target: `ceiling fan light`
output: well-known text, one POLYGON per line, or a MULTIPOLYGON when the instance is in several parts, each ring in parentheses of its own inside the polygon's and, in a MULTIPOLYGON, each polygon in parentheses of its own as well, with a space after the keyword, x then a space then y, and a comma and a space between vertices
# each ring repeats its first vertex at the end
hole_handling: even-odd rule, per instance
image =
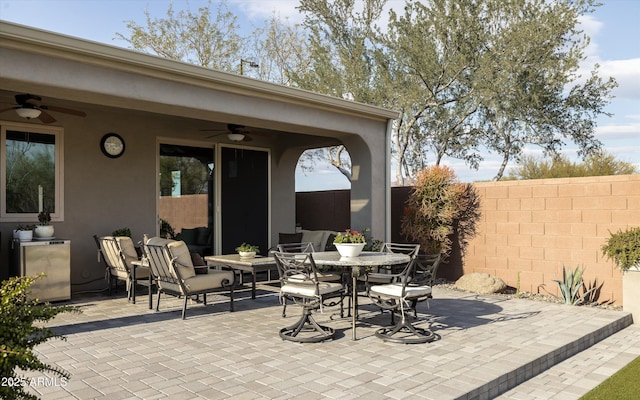
POLYGON ((34 108, 22 107, 16 109, 16 113, 22 118, 31 119, 39 117, 41 113, 41 110, 34 108))
POLYGON ((240 133, 230 133, 226 136, 232 141, 237 142, 243 141, 245 137, 245 135, 240 133))

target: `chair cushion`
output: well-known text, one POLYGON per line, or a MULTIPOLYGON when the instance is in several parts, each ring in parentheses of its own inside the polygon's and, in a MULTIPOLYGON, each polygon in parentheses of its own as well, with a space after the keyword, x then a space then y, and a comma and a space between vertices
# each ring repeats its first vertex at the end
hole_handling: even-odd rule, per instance
POLYGON ((124 236, 119 236, 114 238, 118 243, 122 251, 126 258, 131 258, 135 260, 138 260, 138 255, 134 245, 133 241, 130 237, 124 236))
MULTIPOLYGON (((339 274, 329 273, 324 273, 318 272, 317 277, 319 282, 339 282, 343 279, 339 274)), ((296 274, 288 277, 288 281, 294 283, 309 281, 303 274, 296 274)))
POLYGON ((175 267, 178 271, 183 281, 192 277, 196 275, 194 267, 192 261, 190 252, 187 245, 184 241, 174 241, 167 244, 167 246, 171 254, 175 259, 175 267))
MULTIPOLYGON (((402 284, 398 283, 394 283, 390 284, 376 285, 370 288, 370 294, 375 295, 389 297, 400 298, 402 293, 402 284)), ((405 290, 405 298, 415 298, 422 297, 430 295, 432 291, 431 287, 427 286, 412 286, 408 285, 405 290)))
POLYGON ((200 291, 210 289, 217 289, 223 287, 223 281, 226 280, 230 285, 234 280, 234 271, 212 270, 208 274, 196 275, 184 280, 185 285, 189 291, 200 291))
MULTIPOLYGON (((305 283, 301 282, 299 283, 288 283, 282 286, 281 293, 289 295, 307 297, 315 297, 316 286, 312 283, 305 283)), ((321 295, 337 292, 343 289, 342 283, 328 282, 320 282, 318 285, 318 290, 321 295)))
POLYGON ((307 243, 309 242, 313 243, 314 248, 318 251, 322 251, 325 247, 324 243, 325 243, 326 239, 325 235, 327 235, 325 231, 321 231, 303 230, 302 233, 302 237, 301 242, 307 243))
POLYGON ((147 240, 146 244, 151 245, 158 246, 162 246, 174 241, 175 240, 159 237, 155 236, 157 237, 152 237, 147 240))
POLYGON ((327 237, 327 238, 325 246, 324 251, 336 251, 336 247, 333 243, 337 235, 338 234, 333 233, 329 233, 327 237))

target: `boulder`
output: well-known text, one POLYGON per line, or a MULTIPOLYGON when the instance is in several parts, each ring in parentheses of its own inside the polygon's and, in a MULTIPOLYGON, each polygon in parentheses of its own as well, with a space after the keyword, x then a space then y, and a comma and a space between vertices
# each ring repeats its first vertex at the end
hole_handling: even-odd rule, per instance
POLYGON ((463 276, 456 281, 455 285, 458 289, 481 294, 487 294, 500 293, 506 289, 506 285, 504 281, 499 278, 486 273, 471 273, 463 276))

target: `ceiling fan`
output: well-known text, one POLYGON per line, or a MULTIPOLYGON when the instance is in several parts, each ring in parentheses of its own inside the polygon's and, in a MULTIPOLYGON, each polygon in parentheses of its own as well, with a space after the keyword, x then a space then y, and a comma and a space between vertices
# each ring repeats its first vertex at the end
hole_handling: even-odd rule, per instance
MULTIPOLYGON (((245 141, 251 141, 252 139, 249 135, 250 131, 248 128, 242 125, 231 124, 227 124, 227 130, 221 131, 212 131, 216 133, 212 135, 206 137, 210 138, 226 134, 228 138, 232 141, 238 142, 245 141)), ((206 131, 211 131, 209 130, 203 130, 206 131)))
POLYGON ((42 99, 40 96, 29 94, 17 94, 15 96, 16 106, 0 110, 0 112, 8 111, 13 109, 21 117, 28 119, 38 119, 43 123, 48 124, 56 121, 56 119, 46 111, 49 111, 63 113, 80 117, 85 117, 86 113, 76 110, 50 105, 42 104, 42 99))

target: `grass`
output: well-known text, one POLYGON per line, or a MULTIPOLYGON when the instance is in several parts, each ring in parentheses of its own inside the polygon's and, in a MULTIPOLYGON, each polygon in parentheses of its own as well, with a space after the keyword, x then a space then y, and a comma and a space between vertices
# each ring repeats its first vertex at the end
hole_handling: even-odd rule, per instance
POLYGON ((581 400, 607 400, 614 399, 618 400, 635 399, 640 399, 640 357, 637 358, 617 372, 595 388, 582 397, 581 400))

